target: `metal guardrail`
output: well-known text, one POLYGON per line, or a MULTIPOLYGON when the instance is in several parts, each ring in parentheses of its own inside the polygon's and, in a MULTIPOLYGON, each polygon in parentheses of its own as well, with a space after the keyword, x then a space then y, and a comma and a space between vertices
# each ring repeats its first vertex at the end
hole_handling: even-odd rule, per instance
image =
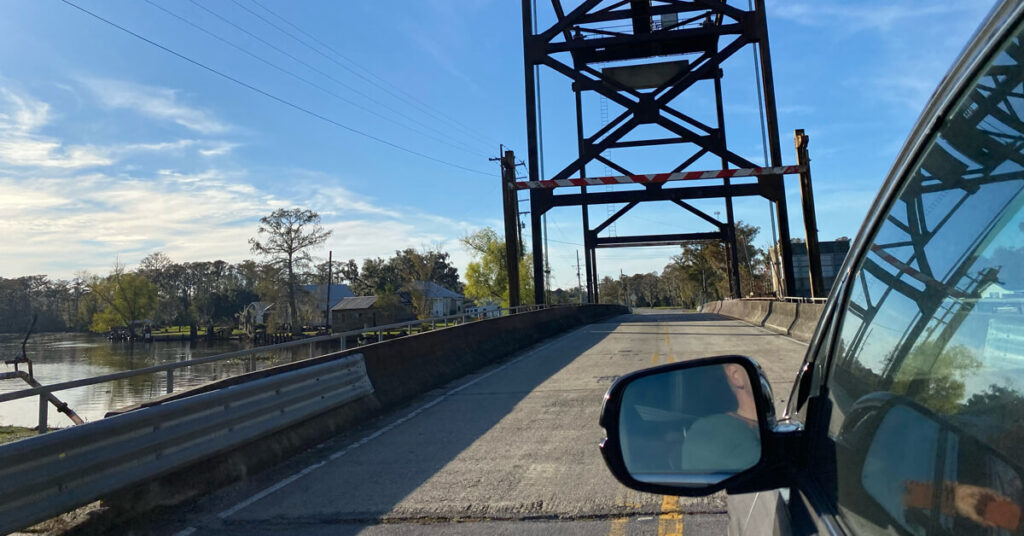
POLYGON ((0 446, 0 534, 18 530, 96 500, 112 492, 169 472, 204 458, 220 453, 372 393, 362 353, 332 361, 165 403, 0 446))
MULTIPOLYGON (((109 382, 132 377, 157 373, 166 373, 166 393, 173 393, 174 379, 174 370, 199 365, 213 363, 225 360, 272 352, 299 346, 309 345, 309 358, 315 357, 314 350, 316 344, 336 340, 340 341, 340 349, 345 350, 345 338, 370 333, 376 333, 378 341, 383 341, 384 332, 404 328, 409 332, 416 326, 429 324, 435 327, 439 324, 447 327, 450 322, 457 325, 475 317, 465 313, 456 315, 400 322, 314 337, 199 358, 169 363, 37 387, 0 394, 0 403, 39 395, 39 417, 37 428, 43 434, 47 429, 49 397, 55 392, 109 382)), ((546 305, 526 305, 517 307, 497 310, 499 317, 554 307, 546 305)))
MULTIPOLYGON (((751 298, 742 298, 742 300, 749 301, 768 301, 777 302, 800 303, 817 303, 822 304, 826 302, 827 298, 792 297, 791 297, 755 297, 751 298)), ((733 298, 727 298, 723 300, 728 300, 733 298)))

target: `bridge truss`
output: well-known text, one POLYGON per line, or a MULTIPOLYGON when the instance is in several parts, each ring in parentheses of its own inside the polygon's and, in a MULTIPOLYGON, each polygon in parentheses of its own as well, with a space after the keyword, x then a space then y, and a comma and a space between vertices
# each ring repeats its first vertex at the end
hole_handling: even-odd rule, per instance
POLYGON ((529 184, 550 186, 518 186, 529 190, 535 300, 541 304, 545 296, 545 266, 541 216, 555 207, 582 207, 587 289, 590 302, 597 302, 597 248, 673 245, 699 240, 719 240, 726 246, 732 296, 741 296, 733 202, 734 197, 760 196, 773 202, 779 227, 783 286, 790 289, 794 279, 787 206, 782 175, 777 173, 782 163, 764 0, 755 0, 753 10, 747 11, 718 0, 581 0, 568 10, 561 0, 551 0, 556 22, 535 32, 533 0, 522 0, 529 184), (679 176, 704 156, 717 157, 723 170, 761 168, 727 148, 722 91, 722 63, 747 47, 757 45, 760 67, 757 83, 763 97, 770 166, 765 173, 723 174, 712 183, 620 180, 641 176, 612 159, 609 150, 634 147, 659 147, 680 159, 675 169, 658 170, 658 176, 679 176), (537 82, 537 66, 544 66, 570 79, 575 98, 578 157, 548 177, 540 177, 537 82), (603 231, 636 206, 653 201, 668 201, 712 225, 712 232, 631 236, 599 236, 603 231), (583 123, 582 93, 593 92, 624 110, 595 131, 587 133, 583 123), (713 85, 716 121, 711 125, 679 110, 690 90, 713 85), (593 162, 623 175, 603 184, 640 183, 644 188, 588 192, 587 165, 593 162), (725 221, 692 206, 693 199, 724 199, 725 221), (623 205, 603 221, 591 228, 588 207, 592 205, 623 205), (566 185, 575 180, 580 193, 556 195, 553 187, 566 185), (659 126, 668 136, 651 137, 649 125, 659 126))

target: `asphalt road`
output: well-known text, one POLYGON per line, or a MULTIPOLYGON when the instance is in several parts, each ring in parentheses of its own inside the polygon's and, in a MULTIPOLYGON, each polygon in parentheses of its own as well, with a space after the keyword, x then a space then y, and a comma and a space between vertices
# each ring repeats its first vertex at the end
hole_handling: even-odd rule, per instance
POLYGON ((738 353, 754 357, 766 370, 781 408, 806 347, 803 343, 715 315, 647 310, 576 329, 428 394, 375 423, 339 437, 241 483, 188 505, 149 519, 142 531, 160 534, 225 534, 229 535, 332 534, 398 535, 411 534, 585 534, 614 535, 653 534, 724 534, 727 526, 724 495, 695 499, 681 499, 631 491, 615 481, 605 467, 596 445, 604 433, 597 423, 602 396, 615 377, 653 365, 708 356, 738 353))

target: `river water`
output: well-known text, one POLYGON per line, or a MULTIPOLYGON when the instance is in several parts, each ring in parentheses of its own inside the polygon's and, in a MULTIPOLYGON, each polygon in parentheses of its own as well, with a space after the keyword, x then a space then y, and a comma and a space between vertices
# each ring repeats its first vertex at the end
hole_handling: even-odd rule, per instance
MULTIPOLYGON (((33 335, 26 347, 27 356, 32 360, 36 380, 46 385, 218 354, 244 349, 239 341, 181 341, 127 344, 120 342, 109 342, 101 335, 74 333, 44 334, 33 335)), ((54 393, 86 421, 100 420, 108 410, 125 407, 166 394, 166 372, 139 376, 54 393)), ((178 391, 212 381, 308 356, 308 348, 302 347, 293 353, 285 349, 286 355, 262 354, 174 370, 174 390, 178 391)), ((0 425, 36 426, 38 421, 38 396, 0 403, 0 425)), ((20 346, 23 335, 0 333, 0 372, 14 371, 13 366, 2 363, 21 354, 20 346)), ((53 428, 73 425, 68 417, 58 412, 51 405, 47 423, 53 428)), ((0 394, 25 389, 30 386, 20 379, 0 380, 0 394)))

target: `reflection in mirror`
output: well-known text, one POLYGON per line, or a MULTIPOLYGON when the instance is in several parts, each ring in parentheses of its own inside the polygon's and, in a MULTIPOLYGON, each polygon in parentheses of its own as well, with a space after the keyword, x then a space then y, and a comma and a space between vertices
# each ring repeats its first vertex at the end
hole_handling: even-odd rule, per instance
MULTIPOLYGON (((899 526, 911 534, 1017 534, 1022 527, 1022 504, 1024 485, 1020 466, 922 407, 902 397, 893 397, 886 403, 879 405, 862 420, 861 430, 852 432, 866 448, 859 478, 864 492, 899 526)), ((847 518, 863 528, 868 522, 852 515, 847 518)), ((865 516, 879 526, 888 524, 876 516, 865 516)), ((872 510, 866 503, 859 510, 864 513, 872 510)), ((851 489, 846 496, 855 496, 851 489)))
POLYGON ((704 486, 716 484, 737 473, 755 466, 761 458, 761 444, 756 407, 748 372, 742 365, 730 363, 668 371, 639 378, 625 387, 620 411, 619 431, 624 463, 634 479, 645 483, 682 486, 704 486))

